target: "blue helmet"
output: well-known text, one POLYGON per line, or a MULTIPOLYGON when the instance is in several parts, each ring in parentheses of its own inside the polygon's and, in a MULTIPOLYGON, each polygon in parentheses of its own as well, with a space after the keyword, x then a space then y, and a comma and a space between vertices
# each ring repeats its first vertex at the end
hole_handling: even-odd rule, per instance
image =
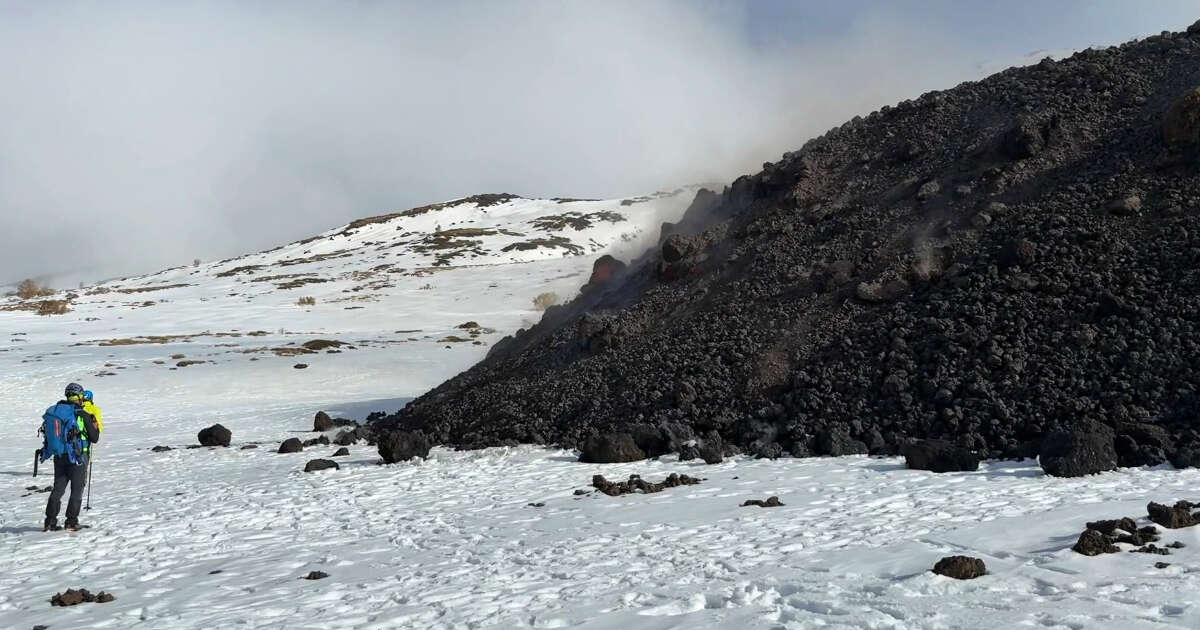
POLYGON ((79 396, 83 396, 85 391, 80 384, 73 382, 67 385, 65 389, 65 397, 68 398, 79 396))
POLYGON ((83 397, 85 401, 92 401, 94 396, 92 391, 90 390, 85 390, 83 393, 83 397))

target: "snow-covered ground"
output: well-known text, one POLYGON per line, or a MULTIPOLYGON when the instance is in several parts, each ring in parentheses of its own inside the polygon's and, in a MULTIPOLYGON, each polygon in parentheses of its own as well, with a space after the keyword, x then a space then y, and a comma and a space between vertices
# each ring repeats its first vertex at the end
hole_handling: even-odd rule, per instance
MULTIPOLYGON (((1084 479, 1048 479, 1033 462, 985 464, 978 473, 938 474, 905 470, 900 459, 857 457, 767 461, 736 458, 714 467, 673 458, 619 465, 578 464, 574 453, 529 447, 459 453, 435 448, 429 460, 382 466, 373 448, 355 444, 337 471, 301 472, 306 460, 331 455, 333 445, 281 456, 275 447, 287 437, 308 438, 316 410, 360 418, 373 409, 390 410, 476 361, 498 337, 538 317, 531 297, 549 290, 568 298, 586 279, 594 255, 642 237, 691 200, 686 194, 629 205, 597 202, 587 213, 624 210, 627 222, 555 233, 586 250, 581 256, 502 248, 528 236, 484 235, 472 250, 433 271, 436 255, 410 248, 440 227, 407 223, 435 213, 393 219, 262 254, 84 289, 65 316, 0 310, 0 533, 0 628, 486 628, 1134 628, 1200 628, 1200 529, 1165 530, 1162 541, 1188 544, 1170 556, 1124 553, 1088 559, 1069 550, 1087 520, 1133 516, 1145 525, 1145 503, 1197 499, 1200 470, 1123 470, 1084 479), (88 531, 71 534, 39 531, 46 495, 25 488, 48 485, 49 477, 30 478, 38 415, 72 379, 96 391, 108 427, 96 455, 88 531), (649 495, 575 495, 597 472, 615 480, 636 473, 655 481, 673 471, 703 477, 704 482, 649 495), (937 559, 956 553, 983 558, 991 574, 962 583, 928 572, 937 559), (50 596, 77 586, 116 595, 112 603, 51 608, 50 596), (199 429, 218 422, 234 431, 232 449, 186 449, 199 429), (347 342, 339 353, 296 354, 301 343, 319 338, 347 342), (783 508, 739 507, 744 499, 780 497, 783 508), (327 278, 289 290, 278 286, 299 278, 327 278), (313 307, 294 304, 301 295, 317 298, 313 307), (311 571, 327 572, 326 580, 302 580, 311 571), (123 288, 190 286, 122 293, 123 288), (334 253, 317 261, 280 263, 334 253), (255 281, 295 273, 316 275, 255 281)), ((505 206, 455 207, 439 231, 470 225, 515 232, 560 204, 519 200, 505 206)))

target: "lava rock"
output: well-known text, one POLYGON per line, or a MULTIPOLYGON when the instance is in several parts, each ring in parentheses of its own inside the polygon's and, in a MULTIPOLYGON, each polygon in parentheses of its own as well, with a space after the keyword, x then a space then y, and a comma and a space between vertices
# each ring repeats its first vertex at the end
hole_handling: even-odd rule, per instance
POLYGON ((1012 240, 1005 244, 998 254, 997 263, 1003 267, 1011 267, 1016 266, 1027 267, 1033 264, 1037 259, 1037 248, 1031 241, 1022 238, 1012 240))
POLYGON ((1195 506, 1186 501, 1179 501, 1173 507, 1151 502, 1147 506, 1147 510, 1150 520, 1165 528, 1172 529, 1187 527, 1197 524, 1191 511, 1195 506))
POLYGON ((1078 477, 1117 469, 1117 457, 1114 445, 1114 436, 1112 430, 1106 426, 1094 423, 1079 427, 1072 432, 1056 432, 1049 435, 1043 440, 1039 460, 1042 469, 1049 475, 1061 477, 1078 477))
POLYGON ((1167 146, 1174 150, 1183 150, 1192 149, 1200 146, 1200 86, 1188 90, 1174 101, 1168 110, 1163 121, 1163 137, 1167 146))
POLYGON ((217 446, 224 447, 229 447, 232 436, 232 432, 221 424, 217 424, 201 430, 197 436, 200 445, 213 447, 217 446))
POLYGON ((744 502, 741 507, 753 506, 764 507, 776 507, 786 505, 781 503, 777 496, 770 496, 765 500, 751 499, 744 502))
POLYGON ((985 564, 982 559, 966 556, 957 555, 943 558, 936 563, 932 570, 936 574, 961 580, 975 579, 987 573, 985 564))
POLYGON ((905 458, 907 467, 911 469, 932 471, 937 473, 978 470, 980 459, 977 455, 966 449, 943 440, 925 440, 911 444, 907 444, 902 447, 901 451, 905 458))
POLYGON ((853 439, 843 430, 836 430, 824 429, 817 435, 817 449, 819 454, 834 456, 839 456, 869 453, 869 449, 863 442, 853 439))
POLYGON ((661 482, 646 482, 637 475, 630 475, 628 481, 622 482, 610 482, 601 475, 593 475, 592 486, 608 496, 618 496, 631 493, 656 493, 668 488, 699 484, 702 480, 689 476, 672 473, 661 482))
POLYGON ((346 456, 350 455, 348 448, 342 447, 335 451, 331 456, 334 457, 346 456))
POLYGON ((314 432, 323 432, 331 430, 338 427, 349 426, 353 426, 357 424, 352 420, 341 418, 333 419, 325 411, 318 411, 314 418, 313 429, 314 432))
POLYGON ((628 433, 610 433, 591 436, 584 443, 581 449, 579 461, 587 463, 619 463, 639 461, 647 458, 646 454, 628 433))
POLYGON ((152 448, 151 451, 156 453, 161 452, 165 452, 173 450, 171 447, 163 445, 157 445, 152 448))
POLYGON ((385 464, 407 461, 415 457, 427 458, 431 447, 430 441, 424 433, 417 431, 393 431, 383 435, 378 441, 378 451, 385 464))
POLYGON ((51 598, 50 602, 52 606, 71 606, 83 603, 105 603, 113 601, 116 598, 110 594, 103 591, 93 594, 87 589, 69 589, 61 593, 56 594, 51 598))
POLYGON ((250 450, 257 449, 259 445, 255 444, 246 444, 241 447, 240 446, 240 450, 250 450))
POLYGON ((307 447, 321 445, 329 445, 330 441, 328 437, 324 435, 302 441, 302 447, 307 447))
POLYGON ((303 451, 302 441, 297 438, 289 438, 281 443, 277 452, 282 454, 285 453, 295 453, 303 451))
POLYGON ((310 580, 318 580, 323 579, 329 577, 329 574, 322 571, 312 571, 301 579, 310 580))
POLYGON ((1121 550, 1113 544, 1101 532, 1091 529, 1087 529, 1080 536, 1072 550, 1086 556, 1094 556, 1109 553, 1117 553, 1121 550))
POLYGON ((315 459, 307 462, 303 472, 312 472, 329 469, 339 470, 339 465, 334 461, 327 459, 315 459))
MULTIPOLYGON (((1113 520, 1102 520, 1094 522, 1088 522, 1085 527, 1090 530, 1096 530, 1107 536, 1115 535, 1117 529, 1122 530, 1131 534, 1139 532, 1135 522, 1132 518, 1124 517, 1124 518, 1113 520)), ((1152 534, 1156 532, 1149 532, 1152 534)))

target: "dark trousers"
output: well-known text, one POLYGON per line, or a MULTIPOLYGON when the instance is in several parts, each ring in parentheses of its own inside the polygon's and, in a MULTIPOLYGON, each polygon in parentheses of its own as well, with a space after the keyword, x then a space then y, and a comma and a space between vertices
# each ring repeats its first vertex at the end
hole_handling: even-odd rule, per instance
POLYGON ((66 524, 72 524, 77 523, 83 497, 86 480, 87 456, 84 456, 82 463, 73 466, 66 456, 55 456, 53 460, 54 464, 54 484, 48 499, 46 510, 46 522, 56 522, 61 506, 61 499, 69 483, 71 490, 66 512, 66 524))

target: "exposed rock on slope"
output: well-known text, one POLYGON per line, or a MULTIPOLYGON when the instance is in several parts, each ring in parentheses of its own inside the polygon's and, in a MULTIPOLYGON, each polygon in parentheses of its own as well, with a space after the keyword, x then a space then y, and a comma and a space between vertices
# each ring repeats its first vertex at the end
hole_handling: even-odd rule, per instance
POLYGON ((573 303, 548 309, 539 324, 495 346, 486 360, 384 420, 384 428, 422 429, 437 442, 475 448, 520 440, 578 446, 594 433, 648 427, 671 444, 714 431, 729 444, 762 453, 894 452, 911 438, 943 438, 990 456, 1037 454, 1044 437, 1093 419, 1111 427, 1125 460, 1156 464, 1164 456, 1191 462, 1200 441, 1195 425, 1200 402, 1200 178, 1194 151, 1200 110, 1200 33, 1179 33, 1007 71, 852 120, 716 194, 700 194, 681 223, 663 225, 661 245, 604 283, 591 283, 573 303))

